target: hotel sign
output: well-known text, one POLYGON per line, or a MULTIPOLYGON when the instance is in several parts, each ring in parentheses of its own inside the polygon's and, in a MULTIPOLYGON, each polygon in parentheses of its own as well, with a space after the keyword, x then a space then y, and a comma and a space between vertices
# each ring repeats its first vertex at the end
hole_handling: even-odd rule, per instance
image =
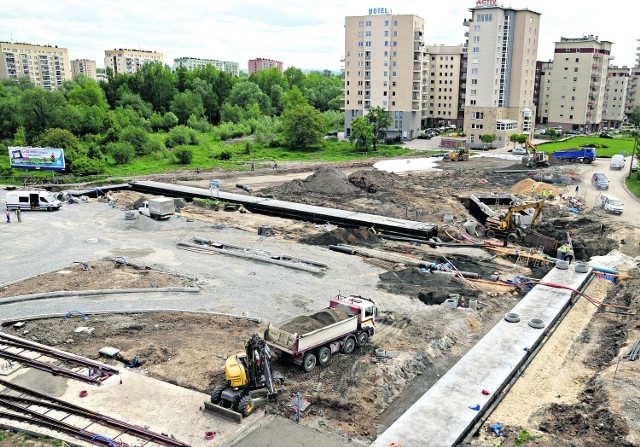
MULTIPOLYGON (((369 8, 369 15, 387 15, 391 14, 391 12, 388 8, 380 7, 378 8, 369 8)), ((477 0, 479 1, 481 0, 477 0)))
POLYGON ((497 0, 476 0, 476 7, 496 6, 497 4, 497 0))

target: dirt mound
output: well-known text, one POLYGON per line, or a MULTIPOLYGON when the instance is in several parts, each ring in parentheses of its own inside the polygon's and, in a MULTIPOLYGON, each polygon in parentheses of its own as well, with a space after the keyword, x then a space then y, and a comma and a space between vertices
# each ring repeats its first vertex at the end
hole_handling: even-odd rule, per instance
POLYGON ((465 290, 463 285, 451 275, 440 273, 436 273, 424 272, 417 268, 407 268, 402 270, 383 273, 379 275, 380 281, 379 287, 387 291, 417 298, 426 304, 442 304, 452 293, 461 294, 465 297, 470 296, 478 296, 478 292, 474 290, 465 290))
POLYGON ((380 238, 369 231, 365 229, 352 229, 338 228, 328 232, 308 236, 300 240, 300 242, 310 245, 320 245, 324 246, 333 245, 344 244, 366 246, 371 246, 376 245, 380 242, 380 238))
POLYGON ((333 168, 320 168, 307 178, 301 180, 296 179, 278 186, 264 189, 260 191, 260 195, 266 197, 296 195, 315 194, 329 196, 342 196, 351 195, 359 191, 359 188, 351 183, 346 175, 340 170, 333 168))
POLYGON ((394 186, 394 184, 399 180, 399 176, 396 174, 378 170, 360 170, 351 174, 348 179, 352 184, 370 193, 374 193, 394 186))
POLYGON ((511 187, 511 191, 517 194, 524 196, 530 196, 532 187, 534 188, 536 195, 541 195, 543 190, 546 190, 547 192, 552 191, 554 196, 558 196, 559 190, 555 187, 547 183, 541 182, 537 182, 533 179, 527 178, 517 183, 511 187))

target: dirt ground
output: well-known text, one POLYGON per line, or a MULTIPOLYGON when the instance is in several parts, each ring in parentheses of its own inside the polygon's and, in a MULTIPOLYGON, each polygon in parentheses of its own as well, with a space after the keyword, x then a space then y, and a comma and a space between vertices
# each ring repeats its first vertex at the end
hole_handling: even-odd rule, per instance
MULTIPOLYGON (((522 297, 522 292, 511 288, 469 283, 406 265, 377 259, 362 259, 386 270, 379 277, 379 288, 411 297, 411 311, 388 308, 380 315, 378 329, 369 346, 357 350, 352 356, 336 355, 328 366, 307 374, 283 361, 276 362, 276 372, 286 379, 288 390, 300 393, 311 404, 303 423, 363 440, 371 440, 394 419, 387 415, 401 413, 432 383, 483 336, 522 297), (440 305, 451 293, 478 300, 478 309, 448 309, 440 305), (395 358, 382 360, 373 355, 376 347, 398 352, 395 358)), ((576 319, 549 341, 550 353, 539 369, 527 371, 522 378, 535 377, 539 380, 513 389, 514 402, 504 401, 491 419, 505 424, 505 437, 501 445, 515 445, 515 437, 525 429, 540 437, 527 443, 532 445, 557 446, 640 445, 640 400, 631 392, 638 373, 634 363, 622 360, 614 382, 613 371, 623 346, 627 349, 640 335, 637 317, 598 312, 587 301, 579 301, 567 318, 576 319), (570 338, 573 344, 561 343, 570 338)), ((87 322, 50 320, 34 321, 16 333, 94 359, 101 347, 109 345, 121 348, 123 359, 139 358, 138 372, 206 393, 222 381, 225 356, 243 350, 243 343, 254 333, 262 334, 265 328, 253 322, 195 314, 96 315, 87 322), (72 331, 80 325, 95 327, 93 334, 77 334, 72 331)), ((443 215, 453 215, 455 222, 448 227, 455 236, 460 229, 455 225, 471 218, 463 203, 470 193, 506 193, 525 176, 519 173, 493 173, 495 166, 508 169, 510 164, 503 161, 489 168, 474 159, 464 163, 448 164, 444 171, 425 174, 398 175, 366 169, 366 165, 347 164, 317 170, 312 176, 261 189, 257 194, 267 197, 436 223, 442 227, 443 215), (347 176, 336 168, 364 167, 347 176)), ((465 255, 408 243, 384 241, 366 229, 338 229, 332 225, 320 225, 241 212, 214 211, 210 206, 190 203, 180 210, 181 215, 254 232, 259 225, 271 225, 277 237, 316 245, 351 244, 440 263, 450 261, 460 269, 479 272, 484 280, 496 274, 509 279, 517 274, 543 276, 547 267, 530 268, 491 253, 465 255)), ((559 200, 546 204, 538 231, 562 242, 571 236, 577 260, 622 247, 629 256, 640 255, 640 234, 591 211, 577 215, 566 212, 566 204, 559 200), (598 229, 604 218, 611 231, 601 238, 598 229)), ((90 262, 88 271, 80 264, 0 289, 0 297, 40 291, 105 288, 117 282, 117 287, 191 286, 187 279, 133 266, 117 266, 111 261, 90 262)), ((634 291, 638 286, 636 279, 610 286, 608 300, 638 307, 634 291)), ((129 192, 112 193, 122 207, 132 208, 142 195, 129 192)), ((265 409, 293 420, 294 406, 283 403, 265 409)), ((498 441, 485 425, 476 445, 494 445, 498 441)), ((588 293, 605 294, 607 283, 595 283, 588 293)), ((290 166, 286 172, 304 172, 309 165, 290 166)), ((193 181, 194 175, 159 180, 193 181)), ((567 193, 567 188, 559 187, 558 194, 567 193)))

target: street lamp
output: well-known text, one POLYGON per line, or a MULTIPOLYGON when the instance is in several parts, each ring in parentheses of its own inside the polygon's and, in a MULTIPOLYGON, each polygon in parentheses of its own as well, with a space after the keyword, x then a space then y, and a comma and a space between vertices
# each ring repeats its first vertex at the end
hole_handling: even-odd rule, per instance
POLYGON ((628 178, 631 178, 634 162, 635 153, 638 139, 638 133, 636 130, 635 134, 634 143, 631 160, 630 161, 630 168, 628 178))

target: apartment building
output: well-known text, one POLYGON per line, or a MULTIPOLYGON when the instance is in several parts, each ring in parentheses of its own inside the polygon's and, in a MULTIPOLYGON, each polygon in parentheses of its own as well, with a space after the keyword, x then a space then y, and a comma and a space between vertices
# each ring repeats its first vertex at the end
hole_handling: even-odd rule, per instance
POLYGON ((239 63, 235 62, 208 59, 192 58, 183 57, 181 58, 174 59, 173 69, 175 70, 180 67, 184 67, 191 71, 195 69, 202 69, 208 66, 214 66, 218 71, 222 71, 235 76, 239 76, 239 63))
POLYGON ((481 136, 487 134, 495 134, 498 138, 494 143, 494 147, 503 147, 509 143, 509 137, 515 133, 531 133, 535 116, 534 92, 540 17, 539 13, 526 9, 515 9, 498 6, 495 1, 486 0, 481 2, 475 8, 471 8, 472 18, 463 23, 469 27, 467 46, 467 62, 464 115, 464 131, 468 136, 470 147, 482 147, 481 136))
POLYGON ((640 66, 636 66, 631 69, 630 72, 625 103, 625 114, 628 122, 629 121, 635 107, 640 107, 640 66))
POLYGON ((248 71, 249 75, 250 75, 261 70, 267 69, 273 67, 277 67, 282 73, 284 70, 283 61, 271 60, 273 59, 255 58, 257 59, 252 59, 248 61, 248 71))
POLYGON ((426 59, 428 66, 428 85, 429 101, 427 113, 426 127, 438 127, 444 125, 451 125, 462 126, 464 117, 464 107, 460 107, 461 88, 466 85, 466 46, 461 44, 456 46, 434 45, 426 45, 426 59))
POLYGON ((105 50, 105 59, 104 57, 105 68, 111 68, 114 74, 118 74, 122 73, 131 74, 135 73, 139 68, 147 62, 158 62, 163 64, 163 54, 153 51, 125 49, 116 49, 112 50, 105 50))
POLYGON ((597 36, 589 35, 577 38, 563 38, 555 44, 555 49, 550 87, 550 98, 548 120, 549 126, 556 127, 566 130, 575 130, 589 132, 596 132, 602 127, 605 99, 607 72, 609 65, 612 42, 600 41, 597 36))
POLYGON ((425 57, 425 47, 423 42, 424 28, 424 20, 416 15, 395 15, 385 8, 371 8, 368 15, 345 17, 344 105, 345 115, 345 136, 351 135, 351 121, 358 116, 364 116, 371 107, 377 106, 389 111, 393 119, 392 127, 388 129, 387 136, 392 137, 399 136, 404 139, 416 138, 427 118, 429 92, 427 82, 428 64, 425 57))
POLYGON ((67 49, 55 46, 24 43, 0 42, 1 55, 0 60, 0 79, 16 79, 22 76, 27 76, 35 85, 50 90, 54 90, 66 80, 72 79, 67 49))
POLYGON ((630 69, 627 67, 620 67, 612 66, 608 68, 606 77, 605 92, 603 103, 602 125, 611 129, 615 129, 620 128, 625 119, 625 114, 626 98, 630 74, 630 69))
POLYGON ((553 61, 541 62, 543 61, 538 61, 536 65, 536 78, 534 86, 534 102, 536 105, 536 122, 540 124, 548 124, 549 110, 551 98, 551 80, 553 68, 553 61))
POLYGON ((92 60, 84 59, 76 59, 71 61, 71 68, 72 76, 81 73, 87 77, 94 80, 98 80, 97 74, 96 61, 92 60))

